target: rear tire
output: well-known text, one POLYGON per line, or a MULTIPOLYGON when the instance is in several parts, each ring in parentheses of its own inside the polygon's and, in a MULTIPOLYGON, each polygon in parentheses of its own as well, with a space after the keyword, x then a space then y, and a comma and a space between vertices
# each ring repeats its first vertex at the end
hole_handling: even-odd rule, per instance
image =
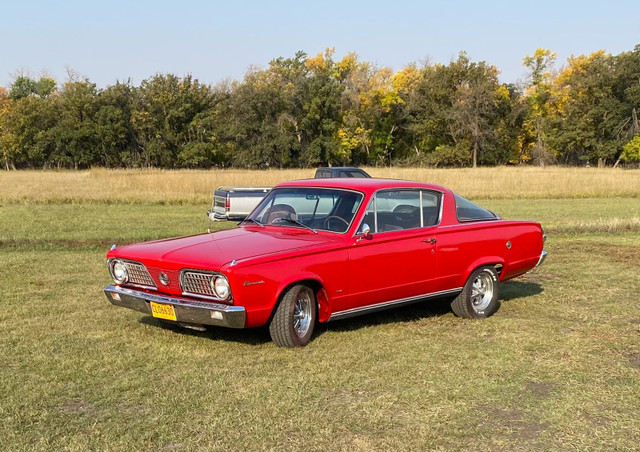
POLYGON ((272 339, 275 344, 281 347, 299 347, 307 345, 312 335, 317 315, 317 304, 314 291, 309 286, 302 284, 298 284, 293 286, 286 291, 281 300, 269 325, 269 331, 272 339))
POLYGON ((462 291, 451 303, 452 310, 456 316, 464 318, 486 318, 494 314, 499 309, 499 282, 498 275, 494 267, 490 266, 484 266, 473 271, 466 282, 462 291))

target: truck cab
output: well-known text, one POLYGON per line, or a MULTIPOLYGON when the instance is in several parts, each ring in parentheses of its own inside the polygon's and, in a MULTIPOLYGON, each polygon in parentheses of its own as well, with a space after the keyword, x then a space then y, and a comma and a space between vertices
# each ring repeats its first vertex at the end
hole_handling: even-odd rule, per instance
POLYGON ((322 167, 317 169, 314 178, 318 179, 323 178, 370 178, 371 176, 363 170, 358 168, 352 167, 322 167))

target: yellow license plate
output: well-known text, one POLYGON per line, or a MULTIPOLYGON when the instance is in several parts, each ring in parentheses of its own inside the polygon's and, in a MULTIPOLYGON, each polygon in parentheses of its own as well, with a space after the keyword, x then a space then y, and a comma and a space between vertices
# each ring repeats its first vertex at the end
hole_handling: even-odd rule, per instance
POLYGON ((164 319, 176 321, 177 320, 174 307, 173 305, 158 303, 151 301, 150 302, 153 317, 164 319))

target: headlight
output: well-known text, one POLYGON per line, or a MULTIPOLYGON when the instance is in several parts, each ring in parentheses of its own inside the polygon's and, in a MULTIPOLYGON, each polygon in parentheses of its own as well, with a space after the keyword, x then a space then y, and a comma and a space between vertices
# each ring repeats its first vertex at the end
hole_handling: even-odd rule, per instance
POLYGON ((111 268, 112 272, 112 276, 114 280, 117 284, 125 284, 128 280, 128 274, 126 266, 123 262, 118 260, 114 260, 111 268))
POLYGON ((210 284, 213 291, 219 299, 225 300, 229 297, 230 293, 230 287, 228 282, 226 278, 221 276, 216 275, 211 278, 210 284))

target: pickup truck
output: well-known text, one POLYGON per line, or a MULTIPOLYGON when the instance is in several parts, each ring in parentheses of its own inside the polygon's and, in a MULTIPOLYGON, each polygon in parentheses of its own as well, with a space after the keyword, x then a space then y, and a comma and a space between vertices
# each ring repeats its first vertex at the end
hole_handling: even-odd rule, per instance
MULTIPOLYGON (((207 215, 211 221, 237 220, 241 220, 245 218, 271 190, 271 187, 242 187, 222 186, 217 189, 214 192, 211 210, 207 210, 207 215)), ((355 167, 321 167, 316 170, 314 179, 334 178, 370 178, 371 176, 363 170, 355 167)))
POLYGON ((243 220, 271 190, 271 187, 240 187, 222 186, 215 190, 212 203, 212 209, 206 212, 210 219, 214 221, 235 220, 243 220))

